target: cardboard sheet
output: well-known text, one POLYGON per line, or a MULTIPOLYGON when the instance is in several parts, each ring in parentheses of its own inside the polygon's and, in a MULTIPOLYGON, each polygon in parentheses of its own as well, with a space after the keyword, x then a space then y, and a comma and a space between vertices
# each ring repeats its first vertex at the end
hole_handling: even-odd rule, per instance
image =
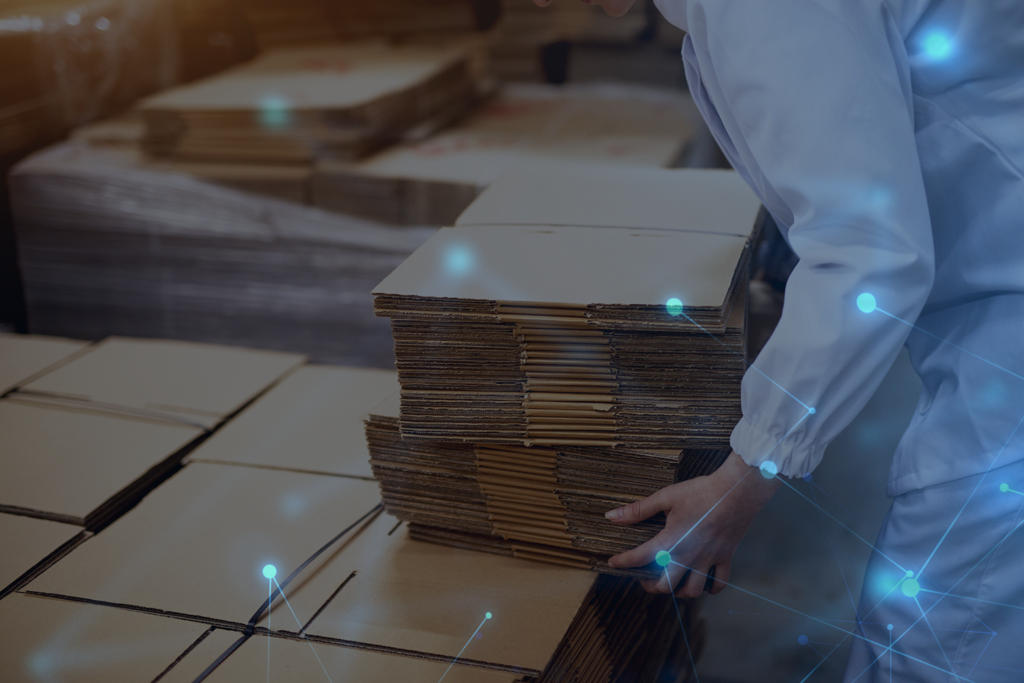
POLYGON ((486 225, 563 225, 640 228, 702 232, 750 237, 762 204, 738 173, 728 170, 635 168, 624 174, 621 169, 590 164, 548 162, 543 164, 520 164, 510 169, 478 197, 456 221, 457 226, 486 225))
POLYGON ((397 375, 394 371, 309 365, 302 367, 253 403, 190 456, 190 460, 243 464, 373 478, 361 423, 371 409, 397 388, 397 375))
POLYGON ((0 395, 30 380, 36 375, 67 359, 87 347, 89 342, 36 335, 0 334, 0 395))
POLYGON ((181 653, 208 630, 207 626, 187 621, 137 613, 109 607, 62 601, 15 593, 0 601, 0 628, 3 634, 3 645, 0 649, 0 670, 5 683, 37 683, 41 681, 73 681, 77 683, 97 683, 151 681, 161 674, 181 653))
POLYGON ((380 498, 374 481, 224 465, 192 463, 149 495, 135 508, 28 585, 30 590, 109 602, 133 607, 155 609, 245 625, 268 595, 268 580, 261 571, 267 563, 277 566, 279 582, 328 541, 373 508, 380 498))
POLYGON ((103 514, 105 505, 116 501, 119 494, 129 493, 137 482, 143 485, 150 470, 168 465, 166 461, 203 433, 201 429, 179 424, 115 415, 93 410, 25 403, 13 398, 0 399, 0 450, 3 454, 4 473, 0 480, 0 507, 20 509, 29 514, 85 525, 94 522, 93 514, 103 514))
MULTIPOLYGON (((198 641, 193 643, 175 659, 169 670, 159 679, 159 683, 193 683, 218 657, 232 646, 242 635, 238 631, 212 628, 208 632, 204 633, 198 641)), ((267 664, 264 660, 264 677, 267 664)))
MULTIPOLYGON (((521 679, 515 674, 456 664, 446 675, 447 663, 416 658, 314 643, 315 655, 307 642, 279 639, 274 639, 270 644, 270 681, 312 681, 325 680, 324 669, 333 681, 350 681, 362 683, 434 683, 442 678, 453 683, 514 683, 521 679)), ((267 677, 267 637, 252 637, 233 653, 205 680, 209 683, 233 683, 239 681, 261 681, 267 677)))
POLYGON ((481 627, 482 638, 472 643, 464 658, 543 671, 595 581, 595 575, 566 568, 521 562, 507 557, 465 551, 409 540, 403 527, 393 531, 396 521, 384 514, 357 536, 331 564, 330 571, 335 578, 357 572, 310 626, 309 634, 455 657, 489 610, 493 617, 481 627))
POLYGON ((81 533, 81 529, 71 525, 17 515, 0 513, 0 591, 0 595, 4 594, 9 586, 27 572, 81 533))
POLYGON ((556 226, 550 225, 531 227, 503 225, 443 228, 372 291, 376 294, 546 304, 585 307, 592 304, 662 306, 672 297, 680 299, 686 307, 720 308, 724 305, 748 239, 741 236, 651 230, 556 226))
POLYGON ((41 398, 63 399, 97 405, 112 410, 123 409, 207 427, 215 426, 270 385, 302 363, 302 355, 189 342, 111 337, 99 343, 88 353, 24 386, 20 391, 41 398))

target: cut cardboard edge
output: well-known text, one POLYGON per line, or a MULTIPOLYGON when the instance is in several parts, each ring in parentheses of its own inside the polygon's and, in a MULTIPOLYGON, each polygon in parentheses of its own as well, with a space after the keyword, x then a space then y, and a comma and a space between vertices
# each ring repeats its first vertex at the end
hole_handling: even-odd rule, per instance
POLYGON ((5 587, 0 588, 0 600, 10 594, 20 590, 93 535, 89 530, 82 530, 27 570, 20 576, 5 587))

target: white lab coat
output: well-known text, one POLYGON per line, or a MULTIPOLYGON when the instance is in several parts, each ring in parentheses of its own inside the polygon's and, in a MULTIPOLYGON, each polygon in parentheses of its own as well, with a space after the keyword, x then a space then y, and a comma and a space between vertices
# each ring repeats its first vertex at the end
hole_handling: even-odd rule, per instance
POLYGON ((692 94, 731 163, 743 175, 773 215, 800 260, 789 280, 781 323, 742 384, 743 419, 732 434, 732 447, 752 466, 771 459, 785 476, 801 476, 814 470, 828 444, 860 412, 905 342, 924 385, 919 406, 893 460, 888 494, 895 495, 983 472, 1024 458, 1024 367, 1024 1, 1010 0, 654 0, 667 19, 687 32, 682 53, 692 94), (864 314, 855 302, 862 292, 874 294, 879 310, 864 314))

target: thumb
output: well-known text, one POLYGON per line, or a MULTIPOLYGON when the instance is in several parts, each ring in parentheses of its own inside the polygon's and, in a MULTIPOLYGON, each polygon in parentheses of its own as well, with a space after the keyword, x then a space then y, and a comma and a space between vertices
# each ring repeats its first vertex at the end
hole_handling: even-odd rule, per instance
POLYGON ((615 523, 625 525, 638 523, 651 517, 658 513, 669 509, 671 505, 667 504, 663 489, 648 497, 619 508, 611 510, 605 514, 606 518, 615 523))

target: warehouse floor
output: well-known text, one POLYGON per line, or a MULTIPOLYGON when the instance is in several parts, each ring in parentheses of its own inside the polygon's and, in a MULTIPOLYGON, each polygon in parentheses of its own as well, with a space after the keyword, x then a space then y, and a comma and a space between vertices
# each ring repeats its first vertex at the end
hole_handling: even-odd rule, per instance
POLYGON ((853 601, 859 601, 864 569, 879 528, 890 504, 885 492, 891 456, 917 402, 920 384, 904 350, 879 388, 857 419, 833 442, 813 477, 814 488, 800 481, 794 487, 813 501, 814 494, 823 507, 868 542, 862 541, 828 517, 819 515, 812 504, 785 486, 760 516, 737 553, 731 575, 736 588, 702 600, 709 636, 698 670, 701 683, 768 683, 803 680, 814 669, 808 683, 841 682, 852 640, 844 640, 826 662, 822 660, 843 637, 837 628, 851 629, 854 616, 853 601), (800 645, 798 637, 807 635, 807 644, 800 645))

